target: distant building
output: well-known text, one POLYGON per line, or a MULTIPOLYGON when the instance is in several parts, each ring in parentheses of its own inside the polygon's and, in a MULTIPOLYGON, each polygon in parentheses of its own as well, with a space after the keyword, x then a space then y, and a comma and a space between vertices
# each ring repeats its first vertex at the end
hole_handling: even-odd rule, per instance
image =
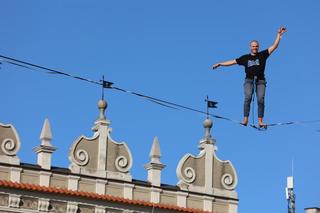
POLYGON ((320 208, 314 207, 310 208, 305 208, 306 213, 320 213, 320 208))
POLYGON ((99 117, 94 124, 92 137, 79 136, 71 146, 69 153, 69 168, 59 168, 51 165, 51 156, 56 149, 51 143, 52 135, 49 121, 45 120, 40 137, 41 143, 34 150, 37 155, 37 164, 30 164, 22 163, 17 155, 21 145, 19 136, 13 125, 0 124, 0 212, 40 212, 85 213, 155 212, 159 213, 182 212, 196 212, 237 213, 238 197, 235 188, 237 184, 237 174, 230 161, 222 161, 217 158, 215 141, 211 136, 212 121, 208 119, 204 120, 205 135, 199 144, 199 156, 188 154, 183 157, 177 166, 178 185, 169 185, 161 184, 161 171, 165 166, 160 161, 160 148, 158 138, 154 139, 150 154, 150 162, 145 165, 148 177, 147 181, 134 180, 130 172, 133 160, 129 147, 124 143, 117 143, 111 137, 110 121, 105 118, 107 103, 101 99, 98 104, 100 112, 99 117))

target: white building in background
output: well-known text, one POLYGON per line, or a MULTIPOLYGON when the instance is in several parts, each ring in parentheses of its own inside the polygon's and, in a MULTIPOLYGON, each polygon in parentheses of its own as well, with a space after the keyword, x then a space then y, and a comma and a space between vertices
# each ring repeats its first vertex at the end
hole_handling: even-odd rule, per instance
MULTIPOLYGON (((133 157, 126 143, 118 143, 111 138, 110 121, 105 118, 105 111, 108 105, 104 100, 100 100, 98 106, 100 111, 99 116, 93 127, 94 133, 92 137, 79 136, 71 146, 68 158, 70 162, 69 168, 59 168, 51 165, 52 154, 56 149, 51 143, 52 135, 49 121, 45 120, 40 137, 41 143, 34 150, 37 155, 37 164, 22 163, 17 155, 20 147, 25 145, 21 143, 17 132, 12 124, 5 125, 0 123, 0 212, 22 212, 27 213, 35 212, 92 213, 123 212, 193 212, 237 213, 238 197, 235 188, 237 184, 237 175, 231 161, 220 161, 216 155, 216 142, 211 136, 212 121, 208 119, 204 121, 205 135, 199 144, 199 152, 198 156, 187 154, 182 158, 177 166, 178 185, 169 185, 161 184, 162 171, 165 167, 160 160, 161 155, 159 141, 155 138, 152 145, 150 155, 150 162, 145 165, 147 176, 147 181, 133 179, 130 171, 133 161, 133 157)), ((307 213, 314 213, 309 209, 307 213)))
POLYGON ((306 213, 320 213, 320 208, 314 207, 310 207, 312 208, 305 208, 306 213))

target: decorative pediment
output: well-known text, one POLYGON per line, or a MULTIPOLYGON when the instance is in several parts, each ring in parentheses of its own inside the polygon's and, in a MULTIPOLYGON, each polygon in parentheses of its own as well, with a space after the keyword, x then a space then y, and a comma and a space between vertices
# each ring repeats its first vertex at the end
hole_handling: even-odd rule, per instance
POLYGON ((217 148, 215 145, 215 140, 211 138, 210 131, 212 124, 211 120, 207 119, 204 123, 204 126, 206 130, 206 134, 204 139, 200 141, 200 145, 199 146, 200 152, 198 156, 194 156, 190 154, 186 154, 180 161, 177 168, 177 175, 179 179, 178 186, 184 190, 210 194, 215 195, 225 195, 236 196, 236 193, 227 193, 234 190, 237 184, 237 175, 235 169, 230 161, 222 161, 216 156, 216 152, 217 148))
POLYGON ((223 161, 218 158, 214 152, 211 156, 211 160, 206 157, 210 157, 210 154, 204 151, 196 157, 190 154, 185 155, 179 162, 177 170, 177 174, 180 180, 178 184, 181 188, 187 188, 191 191, 196 191, 203 192, 205 188, 209 187, 209 192, 213 192, 215 187, 217 189, 228 190, 234 190, 237 184, 237 176, 234 167, 230 161, 223 161), (206 183, 210 183, 207 187, 206 183), (209 168, 206 168, 206 164, 209 168), (207 164, 210 163, 210 165, 207 164))
POLYGON ((17 165, 21 164, 19 159, 16 155, 20 148, 20 140, 16 130, 13 125, 9 124, 5 125, 5 124, 0 123, 0 162, 17 165))
POLYGON ((109 128, 110 122, 104 118, 104 111, 106 108, 106 101, 99 101, 100 117, 95 123, 95 127, 93 129, 94 133, 93 137, 89 138, 82 136, 75 141, 70 150, 69 159, 71 162, 70 168, 73 173, 76 173, 105 178, 117 179, 131 181, 132 178, 129 172, 132 165, 132 158, 130 150, 125 143, 119 143, 113 140, 110 135, 111 133, 111 128, 109 128), (100 113, 102 109, 103 113, 100 113))
POLYGON ((177 174, 180 180, 180 181, 178 185, 184 184, 182 183, 189 184, 193 184, 199 186, 204 186, 205 184, 204 179, 204 175, 200 175, 205 173, 204 172, 205 158, 205 154, 204 152, 200 153, 197 157, 193 155, 189 154, 186 154, 180 161, 177 168, 177 174))

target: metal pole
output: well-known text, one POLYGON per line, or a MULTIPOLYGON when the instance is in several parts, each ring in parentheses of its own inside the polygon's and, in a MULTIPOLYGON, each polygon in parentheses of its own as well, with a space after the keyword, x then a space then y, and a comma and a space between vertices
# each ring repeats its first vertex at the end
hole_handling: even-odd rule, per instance
POLYGON ((289 194, 288 203, 288 213, 295 213, 295 195, 293 189, 288 189, 288 196, 289 194))

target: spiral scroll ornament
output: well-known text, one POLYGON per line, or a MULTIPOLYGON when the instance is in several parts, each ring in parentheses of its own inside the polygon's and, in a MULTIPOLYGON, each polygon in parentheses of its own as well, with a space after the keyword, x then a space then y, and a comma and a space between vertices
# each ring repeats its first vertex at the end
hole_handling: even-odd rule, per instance
POLYGON ((75 163, 80 166, 85 166, 89 161, 89 156, 88 152, 82 149, 80 149, 76 151, 75 156, 75 163))
POLYGON ((1 148, 4 153, 11 156, 15 155, 17 151, 16 147, 17 147, 16 143, 12 139, 8 138, 6 139, 4 139, 1 145, 1 148))
POLYGON ((231 190, 235 188, 234 179, 232 175, 227 173, 228 174, 224 174, 221 179, 221 183, 225 189, 230 190, 231 190))
POLYGON ((196 173, 194 169, 190 167, 188 167, 184 169, 184 176, 183 178, 185 182, 190 183, 194 182, 194 181, 196 177, 196 173))
POLYGON ((124 156, 120 156, 116 158, 115 162, 115 166, 117 169, 118 170, 121 172, 128 172, 129 170, 128 166, 129 164, 128 159, 124 156))

